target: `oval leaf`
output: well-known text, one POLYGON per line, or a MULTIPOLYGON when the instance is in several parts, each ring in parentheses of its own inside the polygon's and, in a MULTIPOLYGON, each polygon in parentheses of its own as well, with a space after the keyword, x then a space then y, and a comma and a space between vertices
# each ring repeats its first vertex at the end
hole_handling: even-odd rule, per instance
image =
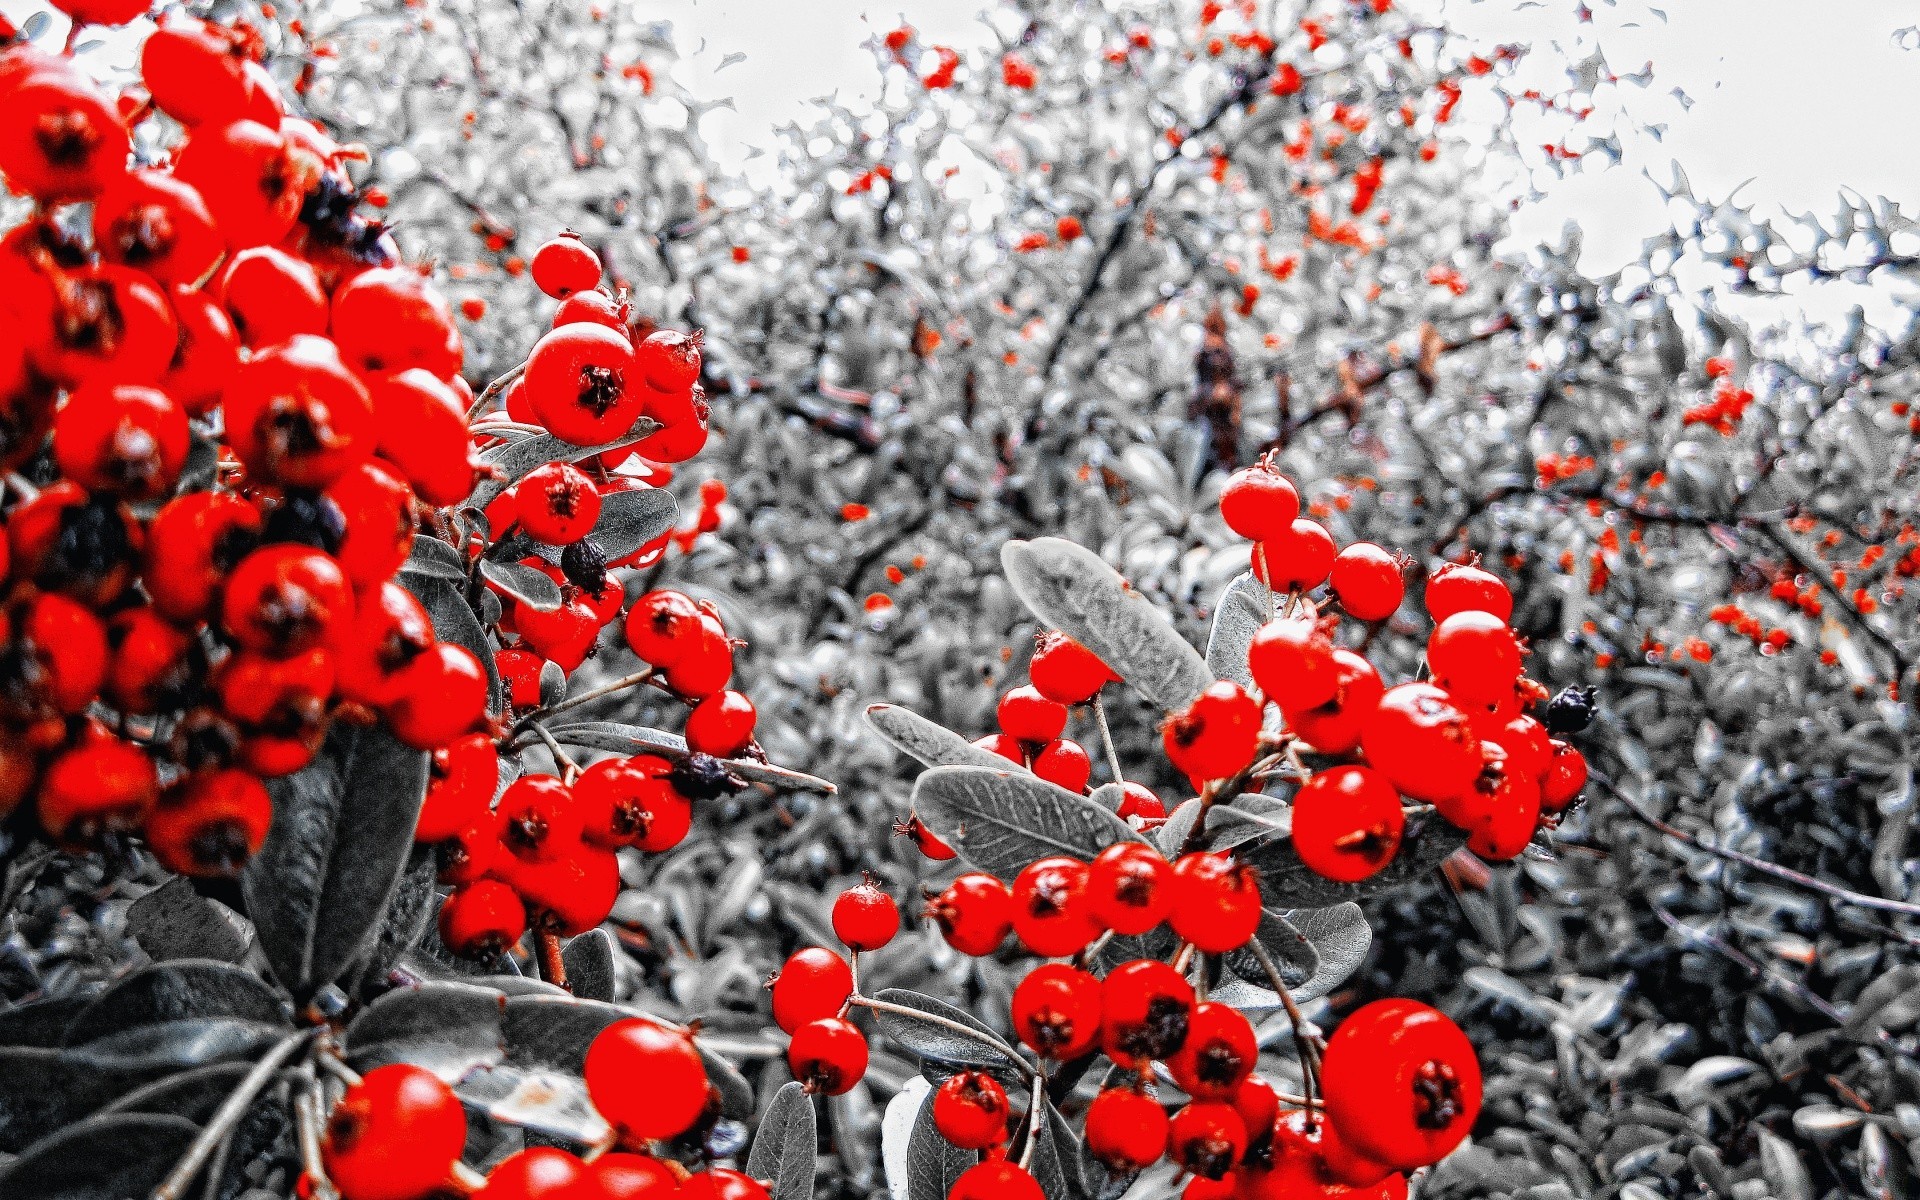
POLYGON ((1287 838, 1271 842, 1245 854, 1246 861, 1260 871, 1263 900, 1266 906, 1283 909, 1321 908, 1349 901, 1355 902, 1404 887, 1431 871, 1465 843, 1465 836, 1435 814, 1409 819, 1397 857, 1380 871, 1359 883, 1338 883, 1319 876, 1301 861, 1287 838))
POLYGON ((152 960, 159 961, 198 958, 233 963, 245 957, 250 940, 240 918, 195 892, 191 883, 184 877, 176 877, 132 902, 127 911, 127 930, 152 960))
POLYGON ((1206 662, 1216 678, 1235 682, 1248 689, 1253 686, 1248 656, 1253 637, 1268 620, 1272 592, 1248 572, 1238 577, 1224 590, 1215 606, 1206 653, 1206 662))
POLYGON ((193 1123, 177 1116, 146 1113, 118 1113, 85 1120, 35 1143, 0 1175, 0 1200, 116 1200, 149 1194, 166 1176, 200 1131, 193 1123))
POLYGON ((489 583, 521 604, 537 612, 553 612, 561 606, 562 597, 559 585, 543 571, 520 562, 483 559, 480 564, 481 574, 489 583))
POLYGON ((489 449, 481 454, 482 461, 498 469, 498 477, 479 480, 467 504, 480 510, 518 479, 548 462, 573 462, 640 441, 662 427, 657 421, 643 417, 617 440, 592 446, 576 446, 549 434, 531 436, 489 449))
POLYGON ((1205 660, 1181 637, 1162 613, 1093 552, 1061 538, 1041 538, 1028 542, 1010 541, 1002 548, 1002 566, 1013 589, 1038 618, 1081 642, 1152 703, 1169 712, 1182 709, 1215 679, 1205 660))
POLYGON ((813 1193, 816 1163, 817 1133, 816 1116, 810 1099, 799 1082, 788 1082, 776 1093, 759 1125, 746 1166, 746 1174, 756 1179, 773 1180, 772 1200, 809 1200, 813 1193))
POLYGON ((572 994, 583 999, 612 1002, 616 997, 615 951, 611 937, 604 929, 595 929, 569 940, 562 951, 568 986, 572 994))
POLYGON ((966 766, 933 767, 918 778, 912 796, 912 809, 928 827, 976 867, 1009 881, 1024 867, 1042 856, 1061 855, 1089 861, 1103 849, 1120 841, 1143 841, 1121 818, 1092 801, 1025 772, 966 766))
MULTIPOLYGON (((690 752, 681 736, 650 728, 615 722, 593 721, 550 726, 548 732, 564 744, 630 755, 644 752, 657 754, 676 760, 687 758, 690 752)), ((747 759, 730 759, 725 761, 730 772, 749 783, 758 783, 789 790, 832 793, 837 789, 826 780, 769 764, 747 759)))
POLYGON ((400 569, 404 572, 424 577, 436 578, 462 584, 466 581, 465 565, 455 547, 438 538, 426 535, 415 535, 409 556, 400 569))
MULTIPOLYGON (((877 1026, 893 1044, 922 1058, 957 1067, 976 1067, 1006 1072, 1018 1072, 1021 1066, 988 1041, 966 1037, 935 1022, 883 1010, 872 1010, 877 1026)), ((962 1025, 998 1042, 1004 1042, 981 1022, 961 1009, 931 997, 901 989, 885 989, 873 999, 962 1025)))
POLYGON ((588 536, 609 562, 623 558, 672 529, 677 518, 677 504, 669 492, 654 487, 613 492, 604 496, 599 518, 588 536))
POLYGON ((388 1063, 405 1062, 427 1069, 451 1085, 477 1067, 500 1062, 505 1055, 503 1021, 507 998, 496 990, 458 982, 435 982, 387 993, 361 1013, 347 1028, 343 1049, 348 1063, 362 1073, 388 1063))
POLYGON ((242 886, 262 950, 279 980, 302 999, 330 983, 369 948, 396 893, 412 847, 412 835, 428 781, 428 755, 401 745, 379 727, 357 727, 337 724, 315 762, 298 773, 268 781, 274 802, 268 838, 242 876, 242 886))
POLYGON ((873 704, 864 711, 867 723, 895 748, 930 767, 947 766, 974 766, 1004 770, 1012 765, 1009 760, 993 752, 973 745, 962 736, 905 708, 889 704, 873 704))
POLYGON ((291 1014, 283 996, 252 973, 230 964, 207 960, 180 960, 139 969, 116 983, 77 1016, 66 1033, 65 1045, 78 1045, 143 1025, 196 1018, 231 1017, 267 1023, 290 1020, 291 1014))

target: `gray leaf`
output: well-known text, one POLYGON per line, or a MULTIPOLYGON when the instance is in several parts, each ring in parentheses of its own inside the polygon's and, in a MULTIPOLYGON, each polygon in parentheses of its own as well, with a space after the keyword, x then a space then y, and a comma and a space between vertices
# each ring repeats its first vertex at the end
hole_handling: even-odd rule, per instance
POLYGON ((1812 1182, 1804 1164, 1790 1143, 1762 1127, 1755 1126, 1755 1130, 1759 1143, 1761 1172, 1769 1186, 1769 1193, 1780 1200, 1811 1200, 1814 1194, 1812 1182))
POLYGON ((873 704, 864 711, 867 723, 895 748, 930 767, 949 766, 974 766, 1004 770, 1013 765, 1005 758, 993 752, 973 745, 962 736, 905 708, 889 704, 873 704))
MULTIPOLYGON (((1282 980, 1296 996, 1314 976, 1319 967, 1319 956, 1310 939, 1284 913, 1264 908, 1255 937, 1279 970, 1282 980)), ((1235 988, 1224 1001, 1241 1008, 1280 1007, 1280 998, 1256 955, 1248 949, 1239 949, 1226 956, 1225 966, 1254 990, 1249 993, 1235 988)))
POLYGON ((1010 541, 1002 548, 1002 566, 1014 591, 1040 619, 1081 642, 1152 703, 1167 712, 1182 709, 1215 679, 1205 660, 1176 631, 1166 617, 1094 553, 1061 538, 1039 538, 1030 542, 1010 541))
POLYGON ((462 585, 466 579, 465 565, 456 549, 441 539, 427 535, 415 535, 409 556, 402 566, 402 571, 414 575, 445 580, 462 585))
POLYGON ((185 877, 176 877, 132 902, 127 913, 128 931, 153 961, 188 958, 202 958, 235 963, 246 955, 249 939, 236 918, 210 900, 200 896, 185 877))
MULTIPOLYGON (((462 587, 442 579, 403 573, 398 580, 422 605, 431 619, 437 639, 460 645, 474 655, 489 676, 489 710, 498 713, 505 704, 505 690, 494 662, 494 652, 488 644, 484 628, 465 598, 462 587)), ((498 604, 498 598, 483 588, 482 599, 498 604)))
POLYGON ((0 1200, 116 1200, 149 1194, 165 1177, 199 1132, 196 1125, 177 1116, 141 1113, 104 1115, 80 1122, 32 1145, 0 1175, 0 1200))
POLYGON ((650 488, 616 491, 603 497, 601 513, 589 537, 609 562, 623 558, 672 529, 677 518, 677 503, 668 491, 650 488))
POLYGON ((1465 844, 1465 836, 1434 813, 1408 820, 1400 849, 1394 860, 1367 880, 1351 884, 1329 881, 1310 870, 1296 855, 1289 840, 1281 840, 1253 849, 1245 859, 1260 871, 1263 903, 1276 908, 1321 908, 1347 901, 1357 901, 1398 889, 1417 880, 1465 844))
POLYGON ((494 989, 456 982, 434 982, 388 992, 356 1017, 346 1031, 343 1049, 349 1063, 363 1073, 383 1064, 406 1062, 426 1069, 451 1085, 477 1067, 500 1062, 505 1055, 503 1017, 508 998, 494 989))
POLYGON ((400 745, 382 729, 339 725, 330 733, 318 759, 300 772, 269 781, 275 809, 266 842, 242 875, 242 886, 261 946, 277 978, 300 998, 312 995, 365 953, 396 893, 412 846, 412 834, 427 785, 428 755, 400 745))
POLYGON ((918 778, 912 796, 912 809, 933 832, 976 867, 1009 881, 1035 859, 1058 854, 1088 861, 1109 845, 1122 841, 1143 841, 1124 821, 1092 801, 1024 772, 965 766, 932 767, 918 778))
POLYGON ((1294 912, 1290 918, 1293 924, 1312 944, 1318 960, 1313 976, 1295 992, 1296 999, 1301 1002, 1317 999, 1330 993, 1358 970, 1365 960, 1371 944, 1371 928, 1362 909, 1351 901, 1321 908, 1294 912))
POLYGON ((500 470, 501 478, 480 480, 467 503, 472 507, 482 509, 515 481, 548 462, 573 462, 639 441, 660 429, 659 423, 649 418, 640 418, 628 432, 616 440, 593 446, 579 447, 548 434, 537 435, 492 448, 481 455, 483 462, 500 470))
MULTIPOLYGON (((872 1010, 878 1029, 896 1046, 919 1057, 954 1067, 973 1067, 1011 1074, 1018 1074, 1021 1066, 990 1043, 965 1037, 936 1023, 882 1010, 872 1010)), ((981 1022, 966 1012, 934 998, 903 989, 885 989, 875 996, 876 1000, 914 1010, 963 1025, 997 1041, 1003 1041, 981 1022)))
POLYGON ((959 1176, 979 1160, 976 1153, 955 1147, 939 1133, 932 1115, 934 1094, 930 1091, 918 1114, 909 1137, 907 1152, 908 1180, 908 1200, 946 1200, 959 1176))
POLYGON ((1232 681, 1250 689, 1253 682, 1248 663, 1248 653, 1254 636, 1269 618, 1271 592, 1248 572, 1236 578, 1222 593, 1215 606, 1206 653, 1206 661, 1216 678, 1232 681))
POLYGON ((437 857, 432 847, 416 844, 410 851, 399 885, 363 958, 357 961, 353 975, 359 980, 354 993, 361 996, 377 994, 386 987, 388 975, 401 960, 415 949, 440 910, 440 899, 435 889, 438 867, 437 857))
POLYGON ((569 940, 562 953, 569 987, 575 996, 585 999, 612 1002, 615 998, 615 952, 611 938, 603 929, 595 929, 569 940))
POLYGON ((481 575, 490 583, 518 602, 538 612, 553 612, 561 606, 562 596, 559 586, 543 571, 520 562, 483 559, 480 564, 481 575))
POLYGON ((283 996, 253 974, 226 963, 209 960, 180 960, 139 969, 116 983, 79 1014, 67 1031, 65 1045, 79 1045, 138 1026, 197 1018, 228 1017, 270 1023, 288 1020, 291 1014, 283 996))
POLYGON ((240 1081, 251 1071, 253 1064, 242 1061, 209 1065, 171 1074, 121 1096, 100 1110, 101 1114, 116 1112, 171 1114, 202 1125, 228 1097, 240 1081))
POLYGON ((789 1082, 778 1090, 760 1122, 744 1172, 755 1179, 773 1180, 772 1200, 810 1200, 813 1194, 816 1163, 817 1134, 816 1117, 811 1101, 800 1082, 789 1082))

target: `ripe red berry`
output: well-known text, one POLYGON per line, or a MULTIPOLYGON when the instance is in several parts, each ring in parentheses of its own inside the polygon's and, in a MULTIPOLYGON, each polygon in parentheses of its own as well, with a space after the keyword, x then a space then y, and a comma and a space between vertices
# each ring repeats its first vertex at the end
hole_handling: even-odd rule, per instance
POLYGON ((23 80, 9 82, 4 104, 0 104, 0 169, 12 192, 27 194, 44 203, 51 204, 95 199, 127 171, 129 135, 109 100, 63 61, 57 66, 27 73, 23 80))
POLYGON ((420 272, 410 267, 384 267, 363 271, 334 290, 331 308, 331 331, 345 361, 364 376, 422 368, 442 380, 457 377, 463 361, 462 340, 447 301, 420 272))
POLYGON ((1088 865, 1076 860, 1059 856, 1040 859, 1021 870, 1012 887, 1014 932, 1030 950, 1043 957, 1061 957, 1082 951, 1101 931, 1095 922, 1087 893, 1088 865))
POLYGON ((1043 746, 1032 755, 1028 768, 1038 777, 1072 792, 1081 793, 1085 791, 1091 774, 1091 762, 1085 750, 1075 742, 1065 739, 1057 739, 1043 746))
POLYGON ((1045 1193, 1028 1171, 1000 1157, 991 1157, 961 1173, 949 1191, 947 1200, 1045 1200, 1045 1193))
POLYGON ((1025 685, 1011 690, 1001 697, 997 707, 997 719, 1003 733, 1018 741, 1032 743, 1047 743, 1059 738, 1064 730, 1068 716, 1067 706, 1044 696, 1033 685, 1025 685))
POLYGON ((1175 968, 1156 960, 1143 959, 1125 963, 1111 971, 1101 985, 1103 1024, 1101 1036, 1102 1048, 1118 1065, 1139 1070, 1151 1060, 1164 1060, 1184 1045, 1195 998, 1193 987, 1175 968))
POLYGON ((1424 598, 1429 615, 1437 624, 1458 612, 1475 611, 1489 613, 1504 623, 1512 617, 1513 598, 1505 583, 1496 576, 1473 564, 1445 563, 1431 574, 1425 588, 1424 598))
POLYGON ((791 1034, 806 1023, 839 1015, 854 987, 850 966, 839 954, 822 947, 808 947, 794 952, 769 984, 773 1016, 781 1029, 791 1034))
POLYGON ((581 822, 582 836, 588 843, 608 850, 632 845, 649 833, 657 812, 671 811, 677 799, 665 777, 671 766, 665 759, 646 755, 602 760, 586 768, 576 779, 572 787, 575 808, 581 822))
POLYGON ((1195 1100, 1230 1101, 1257 1064, 1258 1046, 1253 1028, 1244 1015, 1227 1005, 1201 1002, 1192 1010, 1186 1039, 1180 1049, 1167 1060, 1167 1066, 1175 1081, 1195 1100))
POLYGON ((674 1200, 769 1200, 769 1192, 763 1184, 737 1171, 715 1165, 688 1175, 684 1183, 670 1193, 674 1200))
POLYGON ((345 529, 334 555, 355 587, 375 587, 392 578, 407 559, 417 527, 412 491, 402 479, 386 466, 369 459, 347 470, 327 487, 324 494, 339 509, 345 529))
POLYGON ((1334 657, 1335 648, 1327 628, 1318 620, 1307 618, 1283 618, 1268 622, 1257 631, 1248 650, 1248 668, 1262 693, 1289 713, 1317 708, 1333 700, 1339 689, 1339 670, 1334 657))
POLYGON ((1443 1014, 1419 1002, 1399 998, 1371 1002, 1348 1017, 1330 1039, 1323 1058, 1323 1095, 1329 1119, 1341 1140, 1366 1157, 1405 1170, 1436 1163, 1464 1139, 1478 1115, 1481 1101, 1481 1072, 1473 1047, 1459 1027, 1443 1014))
POLYGON ((452 837, 438 844, 437 855, 440 866, 438 881, 455 886, 478 880, 500 864, 500 860, 510 857, 500 845, 493 816, 490 810, 481 820, 460 830, 452 837))
POLYGON ((245 466, 264 481, 305 488, 322 488, 373 451, 378 438, 371 397, 362 381, 344 365, 332 341, 301 334, 253 356, 232 373, 222 395, 228 443, 245 466))
POLYGON ((93 385, 71 393, 54 420, 54 459, 66 477, 91 492, 113 494, 133 500, 155 500, 171 492, 187 456, 188 436, 186 412, 164 393, 148 387, 93 385))
POLYGON ((434 750, 472 729, 484 717, 489 683, 481 664, 463 647, 446 642, 428 647, 394 676, 394 691, 382 714, 395 738, 414 749, 434 750))
POLYGON ((1141 1091, 1122 1086, 1102 1090, 1090 1104, 1086 1116, 1085 1134, 1088 1151, 1111 1172, 1123 1174, 1141 1171, 1159 1161, 1166 1151, 1169 1124, 1167 1114, 1158 1102, 1141 1091))
POLYGON ((559 779, 550 775, 532 774, 517 779, 502 793, 494 813, 502 845, 517 857, 530 861, 548 861, 569 853, 580 840, 582 832, 581 819, 571 789, 559 779))
POLYGON ((116 737, 95 724, 84 731, 75 745, 54 757, 42 773, 38 794, 38 812, 42 828, 64 849, 79 851, 95 848, 106 835, 136 830, 157 801, 159 790, 155 761, 143 749, 116 737))
POLYGON ((638 382, 633 346, 622 333, 596 324, 574 323, 553 330, 542 337, 529 354, 523 380, 525 394, 539 420, 552 434, 575 445, 586 446, 613 441, 625 435, 641 415, 644 398, 638 382))
POLYGON ((1470 785, 1481 769, 1481 754, 1467 718, 1439 687, 1424 683, 1405 683, 1388 690, 1363 728, 1362 741, 1368 759, 1403 795, 1436 804, 1458 795, 1470 785))
POLYGON ((937 1130, 949 1142, 962 1149, 982 1150, 1005 1141, 1010 1107, 1005 1089, 989 1075, 978 1071, 964 1071, 947 1079, 934 1091, 933 1116, 937 1130))
POLYGON ((276 247, 258 246, 240 251, 230 259, 215 281, 215 292, 242 343, 252 350, 272 347, 296 335, 324 336, 328 331, 328 304, 326 292, 312 264, 276 247))
POLYGON ((685 729, 686 742, 691 750, 721 758, 733 758, 751 743, 757 718, 757 712, 751 700, 740 692, 727 690, 710 695, 695 706, 688 717, 685 729))
POLYGON ((587 1164, 587 1177, 599 1191, 588 1193, 596 1200, 665 1200, 677 1194, 683 1194, 678 1178, 662 1161, 646 1155, 612 1151, 587 1164))
POLYGON ((207 276, 226 247, 198 191, 164 170, 136 170, 119 177, 95 203, 92 218, 94 245, 104 259, 145 272, 163 285, 196 285, 207 276))
POLYGON ((854 951, 872 951, 886 945, 899 930, 900 920, 897 905, 891 897, 877 887, 869 877, 861 884, 843 891, 832 906, 832 922, 835 934, 854 951))
POLYGON ((691 804, 687 798, 669 784, 649 794, 647 802, 647 820, 643 831, 635 838, 633 845, 640 850, 652 853, 659 853, 673 848, 683 842, 691 827, 693 814, 691 804))
POLYGON ((529 650, 515 647, 498 651, 495 655, 495 667, 507 689, 509 706, 516 709, 538 708, 541 701, 541 671, 546 660, 529 650))
POLYGON ((1244 945, 1257 930, 1261 909, 1261 899, 1256 870, 1235 860, 1230 852, 1184 854, 1175 862, 1169 923, 1176 934, 1207 953, 1224 953, 1244 945))
POLYGON ((595 1038, 587 1053, 583 1073, 592 1102, 606 1120, 625 1134, 645 1141, 673 1138, 691 1127, 706 1106, 708 1085, 706 1072, 689 1034, 646 1018, 627 1018, 610 1025, 595 1038))
POLYGON ((1242 537, 1257 542, 1281 537, 1290 529, 1299 514, 1300 503, 1297 491, 1287 477, 1265 463, 1235 471, 1223 488, 1220 501, 1221 516, 1231 530, 1242 537))
POLYGON ((1368 767, 1341 765, 1319 772, 1297 792, 1292 812, 1292 845, 1304 864, 1322 877, 1339 882, 1355 882, 1369 877, 1391 862, 1399 848, 1405 820, 1399 795, 1382 774, 1368 767))
POLYGON ((396 583, 386 582, 358 594, 352 620, 336 624, 327 646, 335 671, 335 690, 340 698, 361 704, 384 708, 397 699, 401 674, 435 644, 431 621, 417 600, 396 583))
POLYGON ((1171 903, 1172 866, 1153 846, 1140 842, 1124 841, 1108 847, 1095 857, 1089 869, 1088 892, 1090 909, 1095 919, 1114 933, 1136 937, 1157 926, 1167 916, 1171 903))
POLYGON ((556 663, 569 674, 580 666, 595 647, 601 627, 597 613, 580 596, 576 595, 552 610, 543 612, 525 604, 516 604, 513 613, 514 624, 526 646, 544 658, 556 663))
POLYGON ((949 945, 964 954, 979 957, 991 954, 999 948, 1012 926, 1014 901, 1009 890, 997 877, 972 871, 958 877, 927 904, 924 915, 935 921, 949 945))
POLYGON ((275 129, 254 120, 232 120, 225 124, 208 123, 193 128, 175 156, 175 175, 198 190, 232 250, 278 243, 294 228, 306 195, 319 180, 322 165, 312 152, 287 140, 275 129))
POLYGON ((861 1081, 867 1069, 869 1054, 866 1040, 857 1027, 842 1018, 830 1017, 808 1022, 794 1031, 787 1052, 788 1062, 794 1076, 812 1094, 839 1095, 849 1091, 861 1081))
POLYGON ((691 643, 667 669, 666 683, 676 694, 689 699, 701 699, 723 690, 731 678, 733 666, 733 648, 724 628, 716 617, 703 612, 691 643))
POLYGON ((593 529, 601 512, 602 500, 591 479, 577 467, 565 462, 550 462, 536 469, 521 479, 515 491, 514 515, 523 530, 536 541, 554 545, 567 545, 586 537, 593 529))
POLYGON ((1182 1167, 1203 1178, 1221 1180, 1239 1161, 1246 1148, 1247 1134, 1240 1117, 1229 1104, 1196 1100, 1176 1112, 1169 1123, 1169 1152, 1172 1159, 1182 1167))
POLYGON ((1063 964, 1047 963, 1035 968, 1015 987, 1011 1001, 1011 1021, 1017 1037, 1042 1057, 1059 1061, 1075 1059, 1092 1049, 1102 1034, 1102 982, 1086 972, 1063 964))
POLYGON ((1025 766, 1027 762, 1027 755, 1021 743, 1005 733, 996 733, 974 739, 970 744, 977 748, 987 751, 1020 766, 1025 766))
POLYGON ((1497 742, 1482 742, 1483 768, 1470 787, 1436 806, 1441 815, 1468 833, 1468 848, 1484 859, 1497 862, 1512 860, 1526 848, 1538 826, 1543 799, 1536 778, 1511 769, 1506 751, 1497 742))
POLYGON ((1254 576, 1276 591, 1311 591, 1327 579, 1336 557, 1337 549, 1331 536, 1319 523, 1304 518, 1294 521, 1288 530, 1278 536, 1262 541, 1255 547, 1252 566, 1254 576))
POLYGON ((1361 621, 1372 622, 1385 621, 1398 609, 1405 592, 1402 557, 1369 542, 1354 542, 1342 549, 1336 557, 1331 569, 1330 582, 1334 594, 1348 614, 1361 621))
POLYGON ((935 834, 915 815, 910 815, 905 822, 896 822, 892 828, 894 836, 907 836, 923 856, 933 861, 949 861, 958 856, 957 852, 935 834))
POLYGON ((574 293, 590 291, 598 286, 602 273, 602 265, 597 254, 576 235, 569 232, 554 238, 538 247, 531 260, 530 269, 535 285, 545 294, 556 299, 565 299, 574 293))
POLYGON ((1279 1095, 1271 1084, 1257 1075, 1251 1075, 1241 1081, 1228 1100, 1241 1117, 1249 1136, 1250 1143, 1256 1143, 1274 1131, 1279 1111, 1279 1095))
POLYGON ((1105 683, 1118 681, 1119 677, 1091 651, 1063 633, 1048 631, 1038 635, 1036 649, 1028 667, 1031 684, 1046 698, 1065 705, 1084 703, 1093 697, 1105 683))
POLYGON ((447 1084, 424 1068, 400 1062, 373 1068, 348 1088, 329 1116, 322 1144, 322 1160, 329 1178, 347 1200, 414 1200, 446 1183, 466 1141, 467 1123, 461 1104, 447 1084))
POLYGON ((1210 685, 1181 712, 1170 717, 1163 726, 1163 744, 1169 760, 1191 780, 1201 781, 1231 777, 1253 762, 1261 729, 1261 706, 1236 683, 1222 679, 1210 685))
POLYGON ((1164 802, 1153 792, 1144 786, 1127 780, 1122 787, 1123 796, 1117 814, 1124 819, 1137 817, 1149 821, 1164 820, 1167 814, 1164 802))
POLYGON ((1448 617, 1435 628, 1428 641, 1427 657, 1435 682, 1466 704, 1493 704, 1510 695, 1521 670, 1520 649, 1514 636, 1503 620, 1483 611, 1465 610, 1448 617))
POLYGON ((553 327, 580 322, 589 322, 605 326, 625 333, 628 323, 629 305, 597 290, 575 291, 564 299, 557 308, 551 323, 553 327))
POLYGON ((589 1177, 587 1166, 573 1154, 553 1147, 537 1146, 518 1151, 503 1160, 489 1173, 486 1185, 475 1194, 475 1200, 571 1200, 589 1177))
POLYGON ((441 940, 454 954, 484 960, 495 958, 519 941, 527 926, 527 913, 522 899, 508 884, 492 879, 483 879, 457 887, 442 907, 437 921, 441 940))
POLYGON ((163 866, 179 874, 199 877, 236 876, 265 841, 272 815, 272 800, 258 776, 243 769, 225 768, 192 774, 169 787, 144 821, 143 831, 150 847, 163 866))
POLYGON ((1588 778, 1588 768, 1585 758, 1578 749, 1561 740, 1550 740, 1551 760, 1541 782, 1542 808, 1549 813, 1559 813, 1582 791, 1588 778))
POLYGON ((181 707, 202 677, 197 640, 162 617, 150 606, 141 606, 117 612, 108 624, 108 639, 112 654, 103 687, 108 700, 125 713, 152 714, 181 707))
POLYGON ((625 631, 629 646, 641 660, 655 667, 668 668, 694 648, 701 631, 701 611, 691 598, 675 591, 652 591, 637 599, 629 610, 625 631))
POLYGON ((479 732, 459 738, 431 754, 429 784, 416 826, 416 841, 437 842, 454 836, 462 828, 487 815, 498 781, 498 753, 491 736, 479 732))
POLYGON ((656 391, 671 394, 683 393, 694 386, 698 380, 702 364, 701 337, 697 332, 691 335, 668 329, 661 329, 650 334, 636 349, 636 357, 648 385, 656 391))
POLYGON ((1336 649, 1333 656, 1338 681, 1334 697, 1319 707, 1303 711, 1285 711, 1289 725, 1308 747, 1327 755, 1348 755, 1360 745, 1364 728, 1385 692, 1377 670, 1361 655, 1345 649, 1336 649))

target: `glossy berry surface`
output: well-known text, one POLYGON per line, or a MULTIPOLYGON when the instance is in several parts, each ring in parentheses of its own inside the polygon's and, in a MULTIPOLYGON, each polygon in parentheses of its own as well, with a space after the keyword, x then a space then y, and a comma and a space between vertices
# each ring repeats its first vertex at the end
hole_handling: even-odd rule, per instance
POLYGON ((1390 999, 1372 1002, 1346 1018, 1329 1041, 1323 1061, 1327 1114, 1342 1139, 1367 1158, 1405 1170, 1437 1162, 1464 1139, 1480 1112, 1481 1070, 1472 1046, 1456 1024, 1439 1011, 1413 1000, 1390 999))
POLYGON ((964 1149, 979 1150, 996 1145, 1005 1140, 1010 1109, 1007 1093, 991 1076, 979 1071, 964 1071, 949 1078, 934 1091, 933 1118, 941 1136, 954 1145, 964 1149))
POLYGON ((463 1109, 448 1085, 425 1069, 406 1064, 390 1064, 369 1070, 358 1083, 350 1086, 329 1117, 322 1142, 323 1161, 329 1176, 347 1200, 413 1200, 446 1182, 465 1144, 467 1128, 463 1109))
POLYGON ((831 917, 836 936, 855 951, 873 951, 887 944, 900 929, 899 910, 894 900, 869 880, 843 891, 834 904, 831 917))

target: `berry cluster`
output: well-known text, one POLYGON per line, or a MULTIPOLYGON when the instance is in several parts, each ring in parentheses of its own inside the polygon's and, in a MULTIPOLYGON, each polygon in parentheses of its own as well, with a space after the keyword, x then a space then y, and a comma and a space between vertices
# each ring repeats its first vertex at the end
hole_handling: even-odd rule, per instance
MULTIPOLYGON (((0 175, 36 207, 0 244, 0 469, 5 470, 5 561, 0 562, 0 814, 31 800, 45 834, 68 850, 92 849, 139 830, 165 866, 186 874, 233 874, 263 842, 272 812, 265 780, 306 767, 335 723, 382 723, 401 743, 438 749, 484 721, 488 675, 467 649, 438 641, 423 606, 395 581, 427 508, 466 499, 479 466, 466 430, 461 338, 445 301, 399 260, 383 227, 360 216, 344 164, 356 153, 288 113, 250 30, 174 16, 142 44, 140 85, 108 95, 72 64, 0 29, 0 175)), ((137 5, 88 5, 79 20, 130 20, 137 5)))

